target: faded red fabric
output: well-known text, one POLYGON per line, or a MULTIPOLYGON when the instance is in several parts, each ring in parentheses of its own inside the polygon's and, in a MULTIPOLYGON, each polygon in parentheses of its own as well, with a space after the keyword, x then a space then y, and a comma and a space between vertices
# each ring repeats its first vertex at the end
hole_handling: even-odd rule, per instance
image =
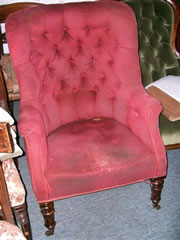
POLYGON ((45 5, 24 9, 9 16, 6 22, 6 33, 12 59, 19 83, 21 99, 19 121, 19 130, 25 138, 26 153, 30 170, 33 188, 38 201, 43 202, 124 185, 150 178, 166 176, 166 161, 165 150, 159 132, 158 119, 161 108, 159 102, 149 96, 142 87, 138 51, 137 26, 134 14, 130 8, 125 3, 104 1, 84 3, 45 5), (103 119, 98 122, 92 120, 99 117, 103 119))

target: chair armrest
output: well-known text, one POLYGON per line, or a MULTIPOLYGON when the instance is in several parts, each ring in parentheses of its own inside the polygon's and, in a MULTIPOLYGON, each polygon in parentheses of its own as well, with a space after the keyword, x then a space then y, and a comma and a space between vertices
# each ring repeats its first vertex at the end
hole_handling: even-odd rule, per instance
POLYGON ((28 162, 29 169, 31 173, 31 178, 35 193, 39 196, 39 200, 42 201, 40 200, 48 199, 48 190, 46 180, 46 176, 45 178, 44 172, 47 166, 47 138, 41 114, 33 105, 27 105, 23 103, 21 103, 20 108, 18 124, 19 131, 24 138, 25 146, 25 150, 28 162), (46 196, 43 194, 46 193, 46 196))
POLYGON ((159 114, 162 110, 162 109, 161 105, 159 101, 153 97, 151 97, 144 88, 140 88, 137 90, 135 92, 131 97, 131 104, 130 102, 131 110, 137 111, 135 112, 142 114, 143 114, 146 119, 148 116, 147 114, 155 108, 159 108, 159 114))
POLYGON ((152 150, 156 153, 157 163, 158 161, 157 176, 158 174, 158 170, 162 173, 163 171, 165 176, 166 174, 166 159, 165 148, 160 134, 159 123, 159 116, 162 110, 162 108, 159 101, 149 95, 148 94, 145 90, 146 89, 139 89, 132 97, 131 99, 130 108, 128 116, 128 126, 132 132, 136 135, 141 142, 147 145, 152 152, 152 150), (153 145, 153 149, 152 148, 153 145))
POLYGON ((151 144, 150 139, 155 137, 154 134, 157 135, 159 132, 159 115, 162 110, 162 108, 159 101, 152 97, 146 92, 144 88, 136 91, 131 97, 130 107, 128 115, 128 126, 131 130, 141 141, 147 145, 151 144))
POLYGON ((23 137, 26 137, 30 135, 31 133, 36 132, 36 134, 43 135, 47 136, 46 135, 46 134, 42 118, 41 113, 35 107, 31 105, 21 104, 20 107, 19 118, 18 123, 18 127, 19 131, 23 137))

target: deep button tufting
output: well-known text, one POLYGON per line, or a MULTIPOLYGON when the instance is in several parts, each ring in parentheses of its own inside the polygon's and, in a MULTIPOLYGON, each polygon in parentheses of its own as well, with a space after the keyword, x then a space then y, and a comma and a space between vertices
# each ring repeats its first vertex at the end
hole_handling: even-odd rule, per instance
POLYGON ((90 27, 88 26, 87 25, 84 29, 86 33, 86 35, 88 35, 90 31, 90 27))
POLYGON ((120 82, 117 82, 116 85, 118 89, 120 88, 121 84, 120 82))
POLYGON ((75 94, 80 90, 76 87, 73 87, 72 89, 72 93, 75 94))
POLYGON ((50 66, 48 66, 48 70, 51 74, 53 72, 53 68, 50 66))
POLYGON ((116 96, 115 95, 111 96, 112 103, 113 102, 116 100, 116 96))
POLYGON ((77 45, 82 45, 82 43, 83 43, 81 39, 78 39, 77 43, 79 44, 77 45))
POLYGON ((134 111, 135 116, 138 117, 139 115, 140 114, 136 111, 134 111))
POLYGON ((62 93, 62 92, 65 87, 64 79, 61 79, 60 82, 60 93, 62 93))
POLYGON ((60 54, 61 56, 61 51, 57 48, 55 50, 55 54, 59 56, 60 54))
POLYGON ((68 61, 71 67, 74 65, 74 61, 72 57, 71 58, 70 57, 68 61))
POLYGON ((46 39, 47 37, 47 32, 43 32, 42 35, 42 37, 46 39))
POLYGON ((82 73, 81 76, 81 81, 84 82, 86 78, 86 74, 84 73, 82 73))
POLYGON ((96 61, 95 57, 91 57, 90 63, 94 65, 96 61))
POLYGON ((106 78, 104 73, 101 73, 100 76, 100 80, 104 82, 105 81, 105 77, 106 78))
POLYGON ((102 40, 98 40, 97 46, 95 47, 100 48, 102 47, 102 40))
POLYGON ((109 60, 108 63, 109 66, 111 67, 113 65, 114 61, 113 60, 109 60))
POLYGON ((98 86, 95 86, 93 90, 96 92, 99 90, 98 86))
POLYGON ((105 29, 106 32, 109 32, 111 30, 111 26, 109 24, 105 29))
POLYGON ((118 44, 115 44, 114 49, 117 49, 118 48, 118 44))

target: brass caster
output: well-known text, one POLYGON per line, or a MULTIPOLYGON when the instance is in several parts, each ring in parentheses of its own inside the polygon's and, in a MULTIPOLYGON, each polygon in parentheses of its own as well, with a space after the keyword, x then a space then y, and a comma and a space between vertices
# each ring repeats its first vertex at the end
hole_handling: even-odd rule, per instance
POLYGON ((157 210, 160 210, 161 208, 162 207, 158 204, 153 204, 153 208, 157 210))
POLYGON ((47 230, 45 233, 46 236, 49 236, 54 235, 54 229, 49 229, 51 230, 47 230))

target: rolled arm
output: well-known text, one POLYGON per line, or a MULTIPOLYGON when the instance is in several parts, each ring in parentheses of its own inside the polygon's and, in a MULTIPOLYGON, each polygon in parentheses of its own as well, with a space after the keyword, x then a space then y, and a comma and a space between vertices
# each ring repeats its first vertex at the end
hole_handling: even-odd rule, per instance
POLYGON ((128 126, 131 130, 141 141, 147 145, 149 145, 151 140, 151 138, 156 139, 156 141, 160 138, 159 131, 159 115, 162 110, 162 108, 159 102, 159 101, 152 97, 147 93, 145 89, 140 89, 137 91, 131 96, 130 107, 128 114, 128 126))
POLYGON ((31 174, 31 178, 33 187, 36 197, 38 201, 44 201, 48 199, 48 194, 49 194, 45 175, 44 173, 47 166, 47 138, 41 114, 38 110, 38 109, 31 105, 20 104, 20 108, 18 124, 18 128, 25 141, 25 147, 29 168, 31 174))
POLYGON ((158 164, 157 171, 157 175, 161 173, 162 176, 166 174, 166 159, 165 148, 160 134, 159 123, 159 116, 162 110, 162 108, 159 102, 159 101, 152 97, 143 89, 138 91, 132 96, 130 106, 128 117, 128 126, 131 130, 138 138, 144 144, 149 147, 149 149, 153 150, 156 154, 158 164))
POLYGON ((34 107, 35 106, 22 104, 23 105, 20 105, 19 119, 18 122, 18 128, 20 132, 23 137, 27 137, 29 135, 33 132, 37 132, 35 133, 41 135, 46 135, 42 118, 41 113, 34 107))

